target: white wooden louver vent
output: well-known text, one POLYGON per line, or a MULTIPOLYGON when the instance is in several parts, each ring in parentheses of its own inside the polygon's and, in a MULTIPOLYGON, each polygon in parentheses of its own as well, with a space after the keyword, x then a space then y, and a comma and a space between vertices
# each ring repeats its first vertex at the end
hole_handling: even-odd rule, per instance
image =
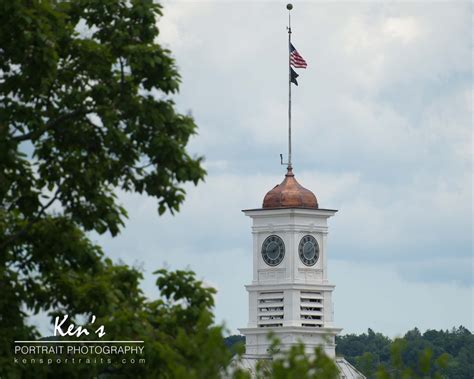
POLYGON ((283 326, 284 310, 284 292, 275 292, 260 292, 258 295, 258 327, 279 327, 283 326))
POLYGON ((323 327, 323 296, 321 292, 311 291, 301 291, 300 296, 300 313, 301 325, 307 327, 323 327))

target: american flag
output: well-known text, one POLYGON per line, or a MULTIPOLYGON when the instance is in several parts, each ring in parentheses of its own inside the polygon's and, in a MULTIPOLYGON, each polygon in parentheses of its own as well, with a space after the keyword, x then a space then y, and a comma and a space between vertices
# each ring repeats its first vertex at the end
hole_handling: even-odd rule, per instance
POLYGON ((290 62, 293 67, 298 68, 306 68, 307 64, 303 57, 302 57, 291 43, 290 44, 290 62))

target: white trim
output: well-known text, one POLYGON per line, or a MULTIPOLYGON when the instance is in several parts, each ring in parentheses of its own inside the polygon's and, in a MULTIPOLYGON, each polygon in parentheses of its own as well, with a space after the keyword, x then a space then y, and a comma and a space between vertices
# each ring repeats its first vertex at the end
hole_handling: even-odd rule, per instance
POLYGON ((260 282, 262 284, 249 284, 244 287, 249 291, 279 291, 287 289, 299 290, 308 291, 316 290, 327 291, 331 291, 335 289, 335 285, 327 283, 298 283, 292 282, 273 284, 264 284, 260 282))
POLYGON ((326 327, 320 327, 318 328, 314 327, 292 326, 280 326, 282 327, 274 328, 256 327, 238 328, 239 332, 244 335, 251 334, 268 335, 270 331, 274 334, 289 333, 294 333, 295 335, 302 334, 317 334, 325 336, 330 335, 336 335, 340 333, 344 328, 326 327))
POLYGON ((266 209, 262 208, 260 209, 255 209, 241 210, 246 216, 255 217, 273 217, 276 215, 299 215, 312 217, 316 216, 320 216, 328 218, 334 215, 338 210, 326 209, 297 208, 270 208, 266 209))

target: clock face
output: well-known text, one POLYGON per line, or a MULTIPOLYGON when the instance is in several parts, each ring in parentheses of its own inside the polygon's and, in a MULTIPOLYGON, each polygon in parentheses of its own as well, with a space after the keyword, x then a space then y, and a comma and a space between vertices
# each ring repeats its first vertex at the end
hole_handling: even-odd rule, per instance
POLYGON ((307 266, 312 266, 318 261, 319 255, 319 246, 317 241, 314 237, 310 235, 305 235, 301 240, 299 246, 299 255, 302 262, 307 266))
POLYGON ((285 246, 283 240, 279 236, 275 235, 271 235, 265 239, 262 245, 262 255, 263 259, 267 265, 272 266, 276 266, 281 263, 284 257, 285 253, 285 246))

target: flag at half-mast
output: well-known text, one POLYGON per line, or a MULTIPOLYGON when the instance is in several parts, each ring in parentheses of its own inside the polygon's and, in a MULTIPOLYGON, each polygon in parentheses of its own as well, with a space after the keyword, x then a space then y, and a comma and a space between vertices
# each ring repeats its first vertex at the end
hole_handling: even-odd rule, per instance
POLYGON ((304 59, 298 52, 295 48, 291 42, 289 47, 290 51, 290 62, 293 67, 298 68, 305 68, 307 67, 307 63, 304 59))

